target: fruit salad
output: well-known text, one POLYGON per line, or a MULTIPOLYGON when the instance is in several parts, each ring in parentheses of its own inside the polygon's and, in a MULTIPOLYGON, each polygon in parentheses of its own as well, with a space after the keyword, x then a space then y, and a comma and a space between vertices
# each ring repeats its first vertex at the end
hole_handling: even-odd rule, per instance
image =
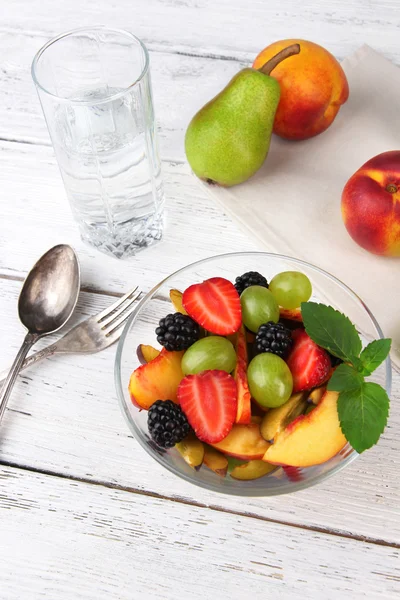
POLYGON ((276 274, 270 282, 260 273, 252 271, 237 277, 234 284, 223 277, 214 277, 192 285, 182 292, 175 289, 169 291, 174 311, 162 318, 155 330, 155 336, 162 350, 141 343, 137 352, 141 364, 131 375, 129 386, 131 401, 139 409, 148 411, 148 431, 153 442, 162 449, 174 448, 193 469, 208 468, 221 477, 230 477, 240 480, 251 480, 266 476, 279 465, 296 475, 296 469, 321 464, 337 454, 356 434, 345 436, 347 425, 338 412, 339 392, 346 393, 343 375, 351 384, 351 390, 356 393, 356 386, 374 386, 362 380, 367 363, 356 357, 351 361, 335 343, 335 334, 319 343, 318 324, 321 313, 325 323, 332 321, 334 332, 343 327, 342 341, 358 335, 354 327, 346 317, 331 307, 311 302, 312 284, 306 275, 295 270, 276 274), (311 318, 316 313, 315 325, 311 318))

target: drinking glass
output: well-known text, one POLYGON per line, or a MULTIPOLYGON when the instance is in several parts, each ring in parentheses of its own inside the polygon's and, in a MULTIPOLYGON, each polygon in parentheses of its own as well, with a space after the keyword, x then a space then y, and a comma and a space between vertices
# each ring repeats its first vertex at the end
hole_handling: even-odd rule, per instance
POLYGON ((100 250, 120 258, 130 257, 162 237, 164 196, 153 109, 148 52, 143 43, 132 34, 122 30, 93 27, 64 33, 49 41, 35 56, 32 66, 32 73, 69 200, 83 239, 100 250))

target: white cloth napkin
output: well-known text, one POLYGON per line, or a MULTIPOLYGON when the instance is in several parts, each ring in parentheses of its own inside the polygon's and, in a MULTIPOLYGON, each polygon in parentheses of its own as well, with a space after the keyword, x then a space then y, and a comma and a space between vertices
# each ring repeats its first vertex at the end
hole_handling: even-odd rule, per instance
POLYGON ((400 369, 400 259, 375 256, 363 250, 348 235, 341 218, 341 194, 346 181, 366 161, 381 152, 400 149, 400 70, 366 45, 341 63, 349 80, 350 97, 328 130, 315 138, 300 142, 288 142, 273 136, 270 152, 265 164, 255 176, 243 184, 228 189, 204 184, 209 193, 242 227, 251 236, 257 239, 266 250, 304 259, 335 275, 360 296, 376 317, 386 337, 393 338, 392 361, 400 369))

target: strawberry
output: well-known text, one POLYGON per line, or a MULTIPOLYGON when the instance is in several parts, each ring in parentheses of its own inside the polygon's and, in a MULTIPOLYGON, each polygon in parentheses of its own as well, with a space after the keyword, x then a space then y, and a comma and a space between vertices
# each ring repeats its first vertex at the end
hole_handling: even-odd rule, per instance
POLYGON ((220 277, 215 277, 198 284, 192 285, 184 291, 182 300, 184 308, 189 315, 193 319, 206 330, 215 334, 222 335, 227 335, 237 332, 240 326, 242 317, 240 300, 239 295, 234 286, 230 281, 220 277))
POLYGON ((293 346, 287 360, 288 365, 293 377, 293 393, 305 390, 309 390, 326 382, 330 375, 331 371, 331 362, 328 353, 314 342, 303 329, 297 329, 292 332, 293 346))
POLYGON ((231 375, 222 370, 207 370, 195 375, 188 375, 181 382, 178 389, 178 401, 197 437, 204 442, 210 443, 216 443, 225 438, 232 428, 235 421, 237 410, 237 386, 231 375))

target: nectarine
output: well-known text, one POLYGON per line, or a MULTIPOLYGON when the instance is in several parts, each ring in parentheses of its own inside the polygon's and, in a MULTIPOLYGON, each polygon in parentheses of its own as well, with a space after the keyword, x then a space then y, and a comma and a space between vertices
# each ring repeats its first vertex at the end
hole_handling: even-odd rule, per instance
POLYGON ((213 471, 220 476, 225 477, 228 469, 228 460, 225 455, 211 447, 206 444, 204 455, 204 463, 209 469, 213 471))
POLYGON ((232 429, 228 435, 220 442, 212 444, 212 446, 226 455, 245 460, 262 459, 267 449, 271 445, 261 436, 259 424, 254 423, 248 424, 234 424, 232 429))
POLYGON ((400 257, 400 151, 390 151, 378 155, 366 162, 347 182, 342 193, 342 217, 348 232, 355 242, 370 252, 380 255, 396 257, 400 257))
POLYGON ((235 466, 235 468, 231 471, 230 476, 234 479, 246 481, 253 480, 260 478, 268 474, 275 469, 276 469, 276 465, 269 464, 262 460, 252 460, 240 465, 235 466))
POLYGON ((338 393, 327 391, 316 407, 309 414, 299 416, 282 431, 276 435, 274 442, 266 451, 263 460, 273 464, 282 465, 288 465, 296 467, 305 467, 320 464, 330 459, 342 449, 347 442, 341 430, 337 410, 338 393))
POLYGON ((288 58, 273 69, 271 75, 278 80, 281 90, 281 95, 274 123, 274 133, 284 138, 292 140, 300 140, 309 138, 326 130, 335 118, 341 106, 348 99, 349 91, 348 83, 344 71, 332 54, 318 44, 304 40, 289 39, 276 42, 272 44, 259 53, 253 64, 253 68, 259 69, 271 58, 285 47, 296 43, 300 44, 300 53, 288 58))
POLYGON ((177 403, 177 391, 179 384, 183 378, 183 373, 181 367, 181 360, 184 352, 169 352, 163 348, 159 355, 150 362, 139 367, 132 373, 129 384, 129 391, 133 404, 142 409, 148 410, 153 403, 159 399, 164 400, 169 399, 177 403))

